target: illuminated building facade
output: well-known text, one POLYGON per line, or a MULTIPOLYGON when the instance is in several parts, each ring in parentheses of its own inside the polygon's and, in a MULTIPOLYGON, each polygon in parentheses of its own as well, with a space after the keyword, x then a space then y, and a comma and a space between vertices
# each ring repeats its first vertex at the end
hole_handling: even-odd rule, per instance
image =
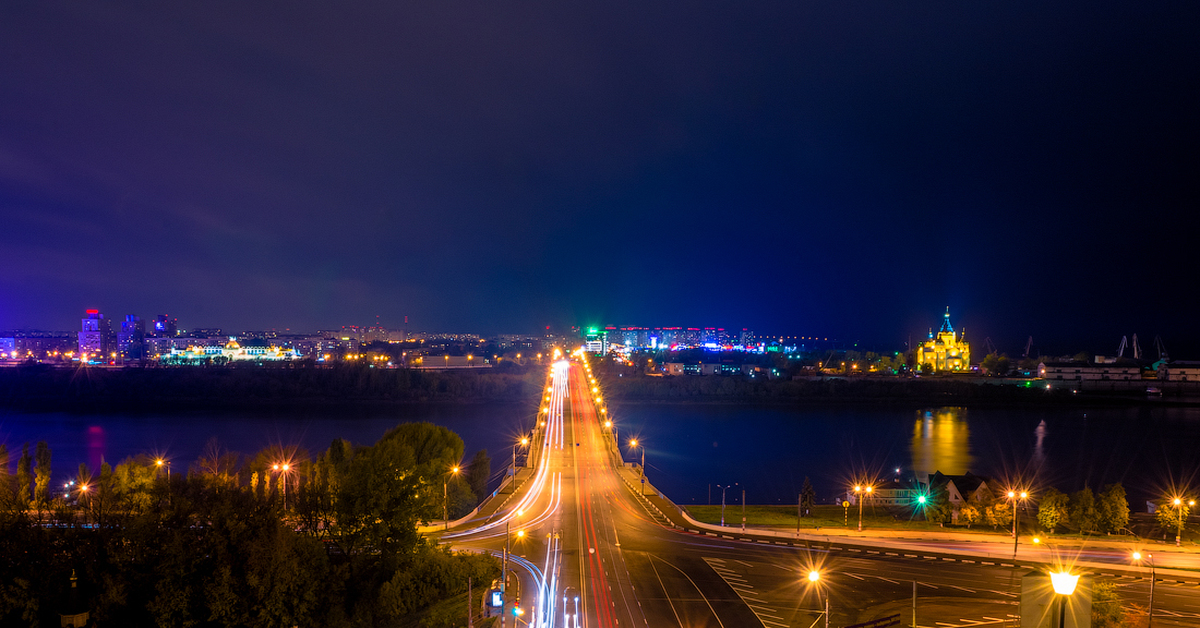
POLYGON ((115 339, 111 325, 97 310, 86 310, 86 317, 81 320, 81 330, 78 334, 78 348, 82 359, 85 354, 88 360, 99 361, 104 361, 110 358, 115 349, 115 339))
POLYGON ((298 351, 269 345, 260 341, 248 341, 244 346, 231 338, 225 345, 194 345, 184 349, 172 348, 170 353, 160 356, 163 361, 183 364, 210 361, 218 363, 236 361, 273 361, 298 359, 302 357, 298 351))
POLYGON ((970 369, 970 358, 969 345, 965 340, 965 333, 959 334, 954 331, 950 322, 949 308, 947 307, 941 327, 936 335, 930 330, 929 339, 917 348, 917 364, 922 365, 931 365, 933 372, 945 372, 966 371, 970 369))

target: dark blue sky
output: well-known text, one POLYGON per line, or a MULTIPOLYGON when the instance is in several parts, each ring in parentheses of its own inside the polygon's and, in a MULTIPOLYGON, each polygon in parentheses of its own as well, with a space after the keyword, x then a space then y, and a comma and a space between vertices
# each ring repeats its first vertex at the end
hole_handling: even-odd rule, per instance
POLYGON ((839 2, 723 3, 435 3, 221 2, 185 3, 5 2, 0 10, 0 326, 75 329, 83 308, 99 307, 109 315, 172 313, 185 326, 310 329, 375 321, 397 327, 407 313, 416 329, 530 331, 541 325, 580 323, 722 325, 895 344, 936 324, 945 305, 972 335, 1019 354, 1027 335, 1048 350, 1114 351, 1121 335, 1163 336, 1169 348, 1199 347, 1196 244, 1200 189, 1200 6, 1193 2, 839 2))

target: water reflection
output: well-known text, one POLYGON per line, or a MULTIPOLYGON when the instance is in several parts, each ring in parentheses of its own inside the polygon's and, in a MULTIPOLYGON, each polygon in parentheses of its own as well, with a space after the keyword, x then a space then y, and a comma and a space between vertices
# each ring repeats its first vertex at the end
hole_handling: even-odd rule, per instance
POLYGON ((1039 423, 1035 430, 1035 435, 1036 439, 1033 456, 1034 461, 1040 465, 1045 460, 1044 447, 1044 441, 1048 431, 1046 422, 1043 418, 1039 423))
POLYGON ((911 446, 913 469, 921 479, 938 471, 951 475, 964 474, 969 470, 974 460, 970 451, 967 417, 967 409, 959 407, 947 407, 919 411, 914 425, 911 446))

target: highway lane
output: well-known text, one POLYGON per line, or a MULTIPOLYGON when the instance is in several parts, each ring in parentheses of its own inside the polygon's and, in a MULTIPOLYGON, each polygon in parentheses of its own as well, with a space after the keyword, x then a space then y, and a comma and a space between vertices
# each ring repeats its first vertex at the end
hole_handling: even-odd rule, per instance
MULTIPOLYGON (((917 583, 919 625, 943 627, 1000 624, 1018 613, 1019 570, 986 563, 922 558, 919 554, 820 549, 735 541, 663 527, 657 515, 643 506, 635 492, 619 475, 610 431, 600 415, 587 368, 575 363, 554 372, 547 384, 547 423, 539 437, 538 474, 505 511, 494 516, 488 530, 475 529, 457 537, 455 545, 495 551, 503 545, 504 530, 496 534, 495 522, 505 521, 511 531, 525 531, 513 548, 522 577, 521 604, 531 612, 521 619, 537 626, 696 626, 780 628, 811 625, 828 597, 833 625, 843 625, 894 612, 910 618, 913 581, 917 583), (820 585, 809 584, 804 574, 815 568, 824 573, 820 585), (563 599, 564 593, 579 597, 579 604, 563 599)), ((1196 586, 1157 583, 1155 624, 1166 626, 1200 625, 1200 590, 1196 586)), ((1142 578, 1115 579, 1123 598, 1145 605, 1148 583, 1142 578)))

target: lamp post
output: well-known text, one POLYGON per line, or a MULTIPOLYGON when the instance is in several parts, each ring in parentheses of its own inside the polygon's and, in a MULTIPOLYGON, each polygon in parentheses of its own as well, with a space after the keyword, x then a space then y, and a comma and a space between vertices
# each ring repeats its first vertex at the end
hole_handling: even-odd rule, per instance
POLYGON ((1017 508, 1019 498, 1022 502, 1028 498, 1028 493, 1025 491, 1018 492, 1010 490, 1006 495, 1013 502, 1013 530, 1012 534, 1014 538, 1014 559, 1016 558, 1018 547, 1018 520, 1019 514, 1017 508))
MULTIPOLYGON (((645 475, 645 449, 644 444, 641 447, 641 476, 640 480, 641 484, 641 494, 645 496, 645 486, 646 482, 645 475)), ((640 442, 636 439, 631 439, 630 444, 631 448, 637 448, 640 442)))
MULTIPOLYGON (((1145 558, 1150 570, 1151 581, 1150 582, 1148 615, 1147 628, 1151 628, 1153 615, 1154 603, 1155 572, 1152 554, 1147 553, 1145 558)), ((1141 562, 1144 556, 1139 552, 1136 551, 1132 553, 1132 559, 1136 562, 1141 562)))
POLYGON ((280 473, 280 478, 282 485, 283 506, 285 511, 287 507, 287 474, 290 469, 290 464, 286 463, 277 463, 273 465, 273 470, 280 473))
POLYGON ((168 485, 170 481, 170 461, 160 458, 155 460, 155 465, 159 468, 166 466, 168 485))
POLYGON ((873 486, 869 485, 864 486, 860 484, 855 486, 854 489, 856 496, 856 501, 858 501, 859 508, 858 531, 861 532, 862 528, 863 502, 865 498, 873 493, 873 486))
MULTIPOLYGON (((817 593, 818 597, 818 602, 820 602, 820 585, 821 575, 819 571, 814 569, 809 571, 807 575, 807 578, 810 584, 818 587, 817 593)), ((827 593, 824 602, 824 609, 822 613, 824 616, 824 622, 825 628, 829 628, 829 597, 827 593)))
POLYGON ((453 466, 450 473, 445 476, 444 481, 444 530, 448 530, 448 482, 451 475, 456 475, 459 471, 459 466, 453 466))
POLYGON ((726 490, 732 486, 736 486, 739 484, 735 483, 732 485, 717 485, 717 488, 721 489, 722 500, 721 505, 722 506, 721 513, 721 526, 724 528, 725 524, 726 490))
MULTIPOLYGON (((1178 515, 1178 520, 1176 540, 1176 546, 1181 547, 1181 535, 1184 527, 1183 512, 1183 500, 1179 498, 1174 498, 1173 503, 1178 515)), ((1187 505, 1192 508, 1195 504, 1195 500, 1189 500, 1187 505)))
POLYGON ((1059 597, 1059 628, 1065 628, 1065 610, 1068 597, 1073 594, 1080 576, 1071 574, 1068 572, 1053 572, 1050 575, 1054 591, 1059 597))

